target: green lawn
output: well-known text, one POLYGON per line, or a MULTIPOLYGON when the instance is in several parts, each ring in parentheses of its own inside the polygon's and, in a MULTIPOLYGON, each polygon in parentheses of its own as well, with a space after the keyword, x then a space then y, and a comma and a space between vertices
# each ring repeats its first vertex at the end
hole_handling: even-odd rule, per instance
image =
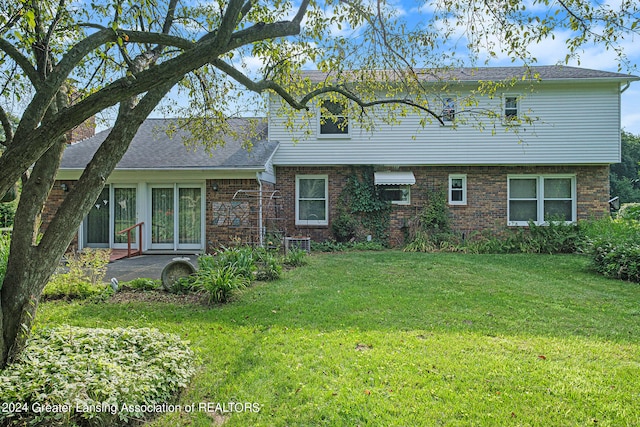
POLYGON ((605 279, 589 271, 587 258, 577 256, 422 254, 394 252, 363 252, 312 256, 310 265, 288 272, 283 280, 251 287, 230 304, 212 308, 155 303, 103 304, 43 303, 38 316, 38 325, 64 323, 89 327, 147 326, 182 335, 200 356, 201 370, 178 403, 183 407, 196 404, 194 412, 170 412, 155 420, 153 426, 193 425, 260 426, 587 426, 640 426, 640 285, 605 279), (230 402, 258 403, 241 412, 213 413, 214 407, 197 406, 206 403, 225 403, 225 410, 241 409, 230 402))

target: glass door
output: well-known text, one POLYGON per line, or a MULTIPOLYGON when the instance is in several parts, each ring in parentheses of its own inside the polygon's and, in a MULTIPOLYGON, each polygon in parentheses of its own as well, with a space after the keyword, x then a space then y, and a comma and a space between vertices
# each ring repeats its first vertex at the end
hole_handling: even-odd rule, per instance
POLYGON ((202 191, 200 187, 178 187, 179 200, 178 201, 178 249, 202 249, 202 191))
POLYGON ((109 248, 110 206, 110 188, 108 184, 102 191, 92 207, 83 224, 84 228, 84 246, 95 248, 109 248))
POLYGON ((174 187, 152 187, 151 192, 151 245, 152 249, 174 249, 175 224, 174 217, 175 206, 174 205, 174 187))
POLYGON ((202 187, 174 185, 172 186, 152 186, 150 195, 151 215, 151 249, 166 249, 171 250, 202 249, 202 217, 203 213, 202 194, 202 187))
MULTIPOLYGON (((136 188, 128 187, 114 187, 113 192, 113 217, 114 225, 113 230, 114 248, 127 248, 127 233, 119 234, 117 233, 132 226, 137 223, 137 192, 136 188)), ((132 241, 132 247, 138 248, 137 233, 131 233, 132 241)))

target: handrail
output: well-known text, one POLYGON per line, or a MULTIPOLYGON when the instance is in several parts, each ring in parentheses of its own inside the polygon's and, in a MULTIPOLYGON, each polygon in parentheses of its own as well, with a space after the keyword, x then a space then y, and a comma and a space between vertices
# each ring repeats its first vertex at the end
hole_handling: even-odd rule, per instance
POLYGON ((140 222, 127 228, 117 232, 117 234, 122 234, 127 233, 127 258, 129 258, 133 255, 142 255, 142 227, 145 222, 140 222), (131 231, 137 227, 139 227, 138 242, 138 250, 132 254, 131 249, 131 231))

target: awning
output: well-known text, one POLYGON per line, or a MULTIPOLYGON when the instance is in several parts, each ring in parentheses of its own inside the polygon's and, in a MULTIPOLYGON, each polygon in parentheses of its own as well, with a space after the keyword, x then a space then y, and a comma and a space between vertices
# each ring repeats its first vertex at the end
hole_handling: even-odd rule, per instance
POLYGON ((375 185, 414 185, 416 181, 413 172, 409 171, 383 171, 379 172, 374 172, 374 181, 375 185))

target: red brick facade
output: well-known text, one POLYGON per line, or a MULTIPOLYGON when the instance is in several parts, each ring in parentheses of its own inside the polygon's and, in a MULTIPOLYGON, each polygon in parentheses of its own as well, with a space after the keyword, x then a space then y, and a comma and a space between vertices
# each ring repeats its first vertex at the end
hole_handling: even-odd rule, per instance
MULTIPOLYGON (((207 180, 205 208, 206 226, 206 250, 211 253, 221 246, 237 244, 256 244, 260 242, 260 214, 265 233, 271 238, 279 238, 283 236, 309 236, 315 241, 323 241, 332 238, 331 220, 336 217, 337 202, 344 186, 353 170, 350 166, 334 167, 281 167, 276 170, 277 185, 263 182, 261 193, 259 183, 254 179, 227 179, 207 180), (295 187, 296 175, 327 174, 329 181, 329 226, 303 226, 295 224, 295 187)), ((403 167, 398 170, 412 171, 416 179, 415 185, 411 186, 411 205, 392 205, 389 234, 391 246, 401 246, 404 242, 407 224, 428 204, 427 196, 431 190, 448 190, 448 179, 450 174, 465 174, 467 178, 467 205, 448 205, 452 227, 456 232, 468 234, 484 230, 501 231, 507 228, 507 176, 525 174, 575 174, 577 190, 577 219, 582 220, 600 217, 608 213, 609 187, 609 166, 546 166, 542 167, 514 166, 495 167, 487 166, 456 167, 452 166, 432 167, 425 166, 403 167)), ((42 218, 45 228, 65 196, 61 183, 73 187, 74 181, 56 181, 42 218)))
MULTIPOLYGON (((507 228, 507 176, 525 174, 576 174, 577 192, 577 219, 582 220, 604 216, 608 211, 609 189, 609 167, 605 165, 592 166, 473 166, 464 167, 456 166, 429 166, 401 167, 399 171, 412 171, 416 179, 415 185, 411 186, 411 205, 393 205, 390 226, 390 245, 397 246, 404 244, 405 227, 428 203, 427 196, 430 190, 448 190, 448 174, 465 174, 467 178, 467 205, 448 205, 452 226, 456 232, 468 234, 475 231, 492 230, 497 232, 507 228)), ((283 205, 287 215, 286 228, 289 235, 297 235, 310 236, 313 240, 322 241, 332 237, 330 226, 332 218, 336 217, 337 201, 349 175, 353 169, 347 165, 343 167, 283 167, 277 169, 277 189, 283 194, 283 205), (329 217, 329 226, 295 226, 295 183, 296 175, 315 174, 328 175, 329 217)))

